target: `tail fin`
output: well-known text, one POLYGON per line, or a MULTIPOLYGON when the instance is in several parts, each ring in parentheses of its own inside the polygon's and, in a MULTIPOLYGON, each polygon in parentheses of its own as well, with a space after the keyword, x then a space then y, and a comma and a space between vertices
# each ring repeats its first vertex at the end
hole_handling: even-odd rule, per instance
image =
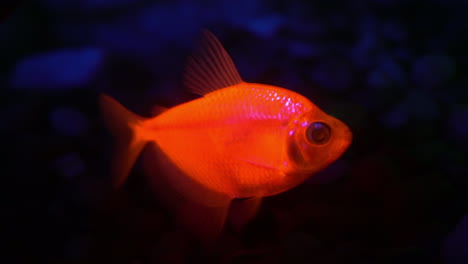
POLYGON ((112 175, 113 187, 117 189, 122 186, 138 156, 147 142, 141 135, 138 130, 142 128, 139 125, 146 119, 131 112, 114 99, 104 94, 100 94, 100 106, 102 118, 113 135, 116 141, 113 153, 114 157, 111 172, 112 175))

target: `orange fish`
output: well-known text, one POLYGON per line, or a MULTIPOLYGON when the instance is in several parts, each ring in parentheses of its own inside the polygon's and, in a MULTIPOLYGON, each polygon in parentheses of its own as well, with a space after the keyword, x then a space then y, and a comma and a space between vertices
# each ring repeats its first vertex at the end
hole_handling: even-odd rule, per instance
POLYGON ((146 145, 152 142, 153 156, 145 161, 151 184, 159 194, 174 190, 169 199, 185 200, 185 205, 177 203, 179 218, 199 235, 212 238, 221 232, 232 200, 238 198, 235 207, 242 207, 233 223, 242 226, 255 215, 262 198, 284 192, 298 185, 339 158, 351 143, 352 133, 346 124, 324 112, 304 96, 286 89, 270 85, 244 82, 241 78, 231 58, 213 34, 205 30, 202 38, 199 53, 189 59, 184 76, 185 85, 193 92, 203 96, 169 109, 160 108, 159 115, 148 118, 142 117, 130 112, 115 100, 106 95, 101 95, 101 107, 104 119, 117 140, 113 170, 114 187, 118 188, 124 183, 134 163, 146 145))

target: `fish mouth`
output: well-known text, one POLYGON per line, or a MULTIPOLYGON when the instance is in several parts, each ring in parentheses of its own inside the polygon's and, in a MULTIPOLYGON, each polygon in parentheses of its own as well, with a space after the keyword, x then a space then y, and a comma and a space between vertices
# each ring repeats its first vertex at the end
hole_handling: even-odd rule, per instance
POLYGON ((343 133, 341 141, 345 142, 343 144, 344 150, 345 150, 349 147, 352 142, 353 138, 353 133, 352 133, 350 128, 346 125, 345 126, 344 124, 345 128, 342 133, 343 133))
POLYGON ((336 157, 333 161, 329 162, 331 163, 338 159, 344 154, 351 144, 353 139, 353 133, 352 133, 350 128, 345 124, 341 122, 342 124, 342 129, 339 136, 338 136, 336 140, 338 141, 334 144, 336 144, 334 148, 335 149, 336 157))
POLYGON ((331 122, 335 128, 336 131, 338 131, 337 135, 335 137, 336 143, 336 150, 340 153, 339 157, 340 156, 344 153, 351 143, 353 139, 353 134, 349 126, 342 121, 334 117, 330 116, 332 120, 331 121, 331 122))

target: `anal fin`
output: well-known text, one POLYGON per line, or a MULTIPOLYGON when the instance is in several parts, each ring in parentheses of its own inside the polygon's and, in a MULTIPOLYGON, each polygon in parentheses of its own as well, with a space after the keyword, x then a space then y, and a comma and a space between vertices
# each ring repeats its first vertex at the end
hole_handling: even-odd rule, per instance
POLYGON ((150 143, 145 149, 142 156, 143 168, 150 184, 151 188, 158 198, 169 210, 172 214, 176 216, 177 222, 191 234, 197 238, 204 248, 208 249, 213 247, 217 239, 223 230, 230 204, 231 199, 225 195, 214 192, 199 184, 188 177, 170 161, 167 157, 155 143, 150 143))
POLYGON ((260 207, 262 199, 261 197, 252 197, 247 199, 237 199, 232 201, 228 219, 230 224, 235 231, 239 232, 244 229, 247 224, 256 216, 260 207))

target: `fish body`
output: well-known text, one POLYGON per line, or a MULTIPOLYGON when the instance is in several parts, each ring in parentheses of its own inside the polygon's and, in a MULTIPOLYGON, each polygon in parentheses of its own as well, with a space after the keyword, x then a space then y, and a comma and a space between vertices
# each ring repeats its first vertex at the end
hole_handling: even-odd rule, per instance
POLYGON ((295 131, 309 124, 304 116, 314 111, 317 116, 323 113, 306 98, 289 90, 267 85, 248 83, 239 84, 212 92, 201 98, 172 108, 153 118, 142 123, 141 137, 155 142, 170 159, 190 177, 211 189, 225 194, 232 198, 240 198, 256 196, 260 197, 273 195, 287 190, 304 180, 303 176, 308 176, 326 166, 327 162, 306 168, 296 163, 295 156, 290 156, 289 150, 295 147, 295 131))
POLYGON ((273 195, 286 191, 296 186, 340 157, 351 142, 352 134, 349 128, 341 121, 325 113, 304 96, 290 90, 270 85, 244 82, 240 77, 231 59, 219 42, 211 33, 205 32, 199 54, 190 58, 184 77, 185 83, 190 90, 204 96, 163 111, 154 117, 143 118, 127 110, 115 100, 106 95, 101 95, 101 105, 104 119, 117 138, 118 149, 114 168, 114 187, 121 187, 142 148, 150 142, 164 156, 174 169, 178 171, 178 176, 166 175, 166 182, 188 200, 204 206, 223 208, 219 222, 223 225, 231 199, 254 197, 246 200, 249 204, 247 214, 254 215, 262 197, 273 195))

